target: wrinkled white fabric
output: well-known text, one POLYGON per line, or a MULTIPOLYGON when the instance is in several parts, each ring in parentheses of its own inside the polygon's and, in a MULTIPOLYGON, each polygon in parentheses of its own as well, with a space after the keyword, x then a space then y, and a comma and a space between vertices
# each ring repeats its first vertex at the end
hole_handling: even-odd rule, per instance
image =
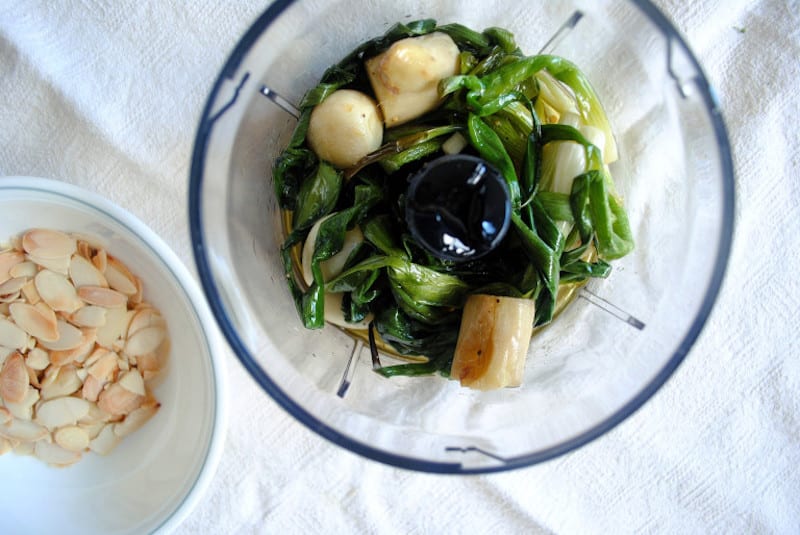
MULTIPOLYGON (((725 283, 712 315, 691 353, 663 389, 623 424, 585 447, 541 465, 498 475, 461 477, 420 474, 380 465, 338 448, 296 422, 260 390, 232 354, 228 355, 231 399, 228 436, 222 461, 210 490, 179 530, 184 533, 695 533, 797 533, 800 529, 800 281, 796 275, 800 252, 800 1, 773 0, 704 1, 656 0, 656 4, 673 20, 700 58, 722 104, 734 155, 737 197, 735 238, 725 283)), ((0 175, 31 175, 61 179, 97 192, 146 221, 193 270, 187 219, 187 181, 193 138, 204 100, 229 51, 266 4, 252 0, 179 2, 118 0, 114 2, 6 0, 0 3, 0 175)), ((0 500, 12 499, 0 481, 0 500)))

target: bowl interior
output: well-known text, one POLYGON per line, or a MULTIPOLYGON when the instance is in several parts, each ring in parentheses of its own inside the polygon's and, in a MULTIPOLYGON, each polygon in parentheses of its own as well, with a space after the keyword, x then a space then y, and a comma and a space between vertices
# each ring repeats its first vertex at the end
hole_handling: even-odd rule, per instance
POLYGON ((219 440, 218 387, 211 351, 212 342, 184 284, 188 273, 175 257, 164 258, 165 248, 149 230, 126 214, 82 191, 54 182, 23 178, 0 181, 0 225, 3 241, 30 228, 50 228, 91 236, 124 262, 143 282, 145 299, 157 307, 166 319, 171 343, 171 353, 162 380, 153 390, 162 407, 145 426, 126 438, 107 457, 88 453, 76 464, 66 468, 51 468, 34 458, 8 454, 0 457, 0 479, 6 489, 13 489, 14 500, 0 500, 3 527, 13 532, 35 530, 64 533, 135 533, 150 532, 167 525, 174 525, 196 491, 202 474, 211 468, 212 442, 219 440))
POLYGON ((375 9, 370 2, 353 1, 344 9, 336 2, 304 2, 275 5, 256 22, 233 53, 210 98, 198 136, 192 170, 190 211, 199 271, 214 312, 240 358, 263 387, 301 421, 339 444, 384 462, 426 470, 455 472, 495 470, 525 465, 564 452, 602 433, 633 411, 659 387, 691 347, 713 303, 727 259, 733 200, 730 162, 723 128, 706 82, 691 53, 659 13, 646 2, 476 3, 468 8, 461 2, 397 2, 375 9), (380 35, 394 23, 430 17, 442 23, 459 22, 478 30, 497 25, 511 30, 525 53, 535 54, 577 9, 584 16, 554 50, 579 65, 592 82, 615 128, 621 158, 610 167, 626 205, 637 245, 634 253, 617 262, 609 279, 593 281, 558 319, 534 337, 522 388, 476 393, 440 377, 383 379, 370 371, 369 351, 333 326, 315 332, 303 329, 287 289, 278 252, 282 242, 280 216, 272 190, 271 164, 288 141, 296 119, 262 93, 274 92, 296 104, 324 71, 363 40, 380 35), (352 383, 344 398, 336 395, 352 355, 352 383))

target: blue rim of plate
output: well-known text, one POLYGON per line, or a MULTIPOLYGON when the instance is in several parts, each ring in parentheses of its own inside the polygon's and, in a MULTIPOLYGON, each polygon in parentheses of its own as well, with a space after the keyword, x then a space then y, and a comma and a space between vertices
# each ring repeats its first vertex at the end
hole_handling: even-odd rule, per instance
POLYGON ((213 418, 208 442, 202 455, 203 461, 190 487, 176 507, 153 529, 152 533, 172 531, 186 519, 210 485, 220 460, 226 431, 224 423, 226 412, 226 392, 224 364, 221 359, 221 342, 209 333, 209 327, 213 327, 213 318, 207 310, 199 311, 197 307, 203 305, 202 294, 192 281, 193 277, 174 252, 146 225, 127 211, 96 194, 65 182, 37 177, 9 176, 0 178, 0 190, 31 192, 57 198, 63 198, 107 217, 126 230, 147 248, 178 284, 204 334, 211 367, 214 398, 212 409, 213 418))
POLYGON ((232 80, 242 60, 262 33, 296 0, 276 0, 255 21, 240 40, 228 58, 213 86, 205 105, 198 127, 191 162, 189 189, 189 219, 193 252, 202 285, 221 330, 244 367, 267 393, 296 419, 314 432, 336 444, 360 455, 393 466, 430 473, 475 474, 508 471, 547 461, 583 446, 614 428, 637 410, 667 381, 684 359, 697 339, 714 305, 723 281, 732 244, 735 200, 733 163, 726 129, 719 104, 703 70, 687 43, 660 10, 647 0, 633 0, 634 4, 658 27, 667 39, 679 45, 697 72, 696 80, 711 121, 719 150, 719 159, 722 172, 723 207, 720 241, 709 285, 698 312, 681 343, 662 369, 636 394, 612 415, 589 429, 557 445, 532 453, 504 459, 503 465, 477 468, 464 468, 461 463, 433 462, 386 452, 350 438, 324 423, 296 403, 270 377, 251 355, 227 316, 208 261, 202 224, 202 204, 203 170, 208 142, 218 113, 213 115, 212 109, 225 81, 232 80))

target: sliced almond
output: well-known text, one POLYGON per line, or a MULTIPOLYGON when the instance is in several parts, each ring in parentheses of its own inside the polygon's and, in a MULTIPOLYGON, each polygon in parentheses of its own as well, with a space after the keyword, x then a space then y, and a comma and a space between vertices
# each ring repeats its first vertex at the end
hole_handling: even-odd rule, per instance
POLYGON ((25 441, 21 441, 17 440, 16 442, 12 440, 15 445, 14 446, 13 451, 15 454, 24 456, 27 455, 33 455, 34 451, 34 446, 37 442, 25 441))
POLYGON ((143 372, 147 371, 154 372, 159 372, 161 365, 159 359, 155 353, 146 353, 137 357, 136 358, 136 364, 138 369, 143 372))
POLYGON ((7 280, 0 285, 0 296, 4 296, 14 294, 19 294, 22 289, 28 281, 28 277, 15 277, 7 280))
POLYGON ((87 423, 79 423, 78 427, 84 430, 88 436, 90 441, 96 438, 102 430, 106 425, 106 422, 100 421, 99 422, 87 423))
POLYGON ((13 250, 7 250, 0 253, 0 282, 3 282, 14 276, 10 274, 11 269, 25 260, 25 256, 21 252, 13 250))
POLYGON ((95 251, 93 246, 89 244, 86 240, 80 239, 77 242, 77 254, 91 261, 91 259, 95 251))
POLYGON ((108 308, 115 308, 124 307, 127 302, 127 296, 114 290, 97 286, 84 286, 77 289, 77 294, 86 304, 102 306, 108 308))
POLYGON ((13 266, 8 272, 11 277, 16 278, 22 277, 27 278, 33 278, 36 274, 38 270, 37 266, 34 262, 28 261, 23 261, 13 266))
POLYGON ((74 425, 89 412, 91 403, 81 398, 66 396, 45 401, 38 407, 34 421, 42 425, 51 430, 68 425, 74 425))
POLYGON ((166 328, 159 326, 141 328, 128 338, 125 348, 126 353, 133 356, 137 356, 154 352, 162 343, 166 337, 166 328))
POLYGON ((2 406, 0 406, 0 426, 2 426, 10 422, 12 418, 12 414, 11 413, 6 407, 2 406))
POLYGON ((44 258, 29 254, 26 256, 27 260, 31 261, 42 267, 63 275, 67 276, 70 262, 70 257, 48 258, 44 258))
POLYGON ((88 401, 96 403, 101 392, 102 392, 106 382, 91 375, 87 375, 82 386, 82 397, 88 401))
POLYGON ((10 304, 10 303, 18 301, 20 297, 20 292, 16 292, 10 294, 0 295, 0 304, 10 304))
POLYGON ((113 289, 128 296, 133 295, 137 293, 137 288, 133 276, 127 267, 121 262, 112 256, 108 256, 106 268, 104 274, 109 285, 113 289))
POLYGON ((135 311, 128 311, 123 308, 116 308, 114 309, 109 309, 106 315, 106 323, 97 330, 97 344, 108 349, 113 349, 117 342, 124 337, 135 311))
POLYGON ((56 444, 69 451, 76 452, 81 452, 88 448, 90 440, 88 433, 79 426, 67 426, 54 431, 53 438, 56 444))
POLYGON ((40 440, 44 438, 49 434, 46 428, 36 422, 14 418, 4 426, 0 426, 0 436, 15 439, 22 441, 27 441, 31 442, 40 440))
POLYGON ((81 459, 81 454, 77 452, 68 450, 57 444, 44 441, 37 441, 34 447, 34 453, 37 458, 48 464, 56 466, 67 466, 73 464, 81 459))
POLYGON ((42 269, 34 278, 36 289, 40 297, 55 311, 62 311, 72 313, 84 305, 78 297, 77 292, 71 282, 64 276, 47 269, 42 269))
POLYGON ((93 255, 91 259, 96 268, 102 272, 105 272, 107 265, 107 254, 104 248, 99 248, 93 255))
POLYGON ((28 377, 29 384, 36 389, 40 389, 40 384, 37 372, 31 368, 26 365, 25 367, 28 377))
MULTIPOLYGON (((12 348, 19 350, 24 350, 28 344, 28 335, 19 324, 0 317, 0 345, 5 347, 12 348)), ((10 311, 13 307, 19 303, 17 303, 11 304, 10 311)))
POLYGON ((72 323, 78 326, 98 328, 103 326, 106 321, 106 314, 108 309, 100 306, 92 305, 86 305, 74 312, 69 318, 72 323))
POLYGON ((46 386, 41 389, 41 399, 48 400, 66 396, 70 396, 82 388, 83 384, 78 376, 76 368, 70 364, 59 368, 56 378, 46 386))
POLYGON ((78 288, 85 286, 108 287, 108 283, 102 272, 88 259, 77 254, 72 256, 69 268, 69 275, 75 287, 78 288))
POLYGON ((125 388, 118 383, 113 383, 100 393, 98 400, 98 407, 105 412, 113 416, 126 415, 140 406, 144 400, 144 396, 135 393, 125 388))
POLYGON ((96 333, 95 329, 80 329, 81 335, 81 342, 74 348, 66 350, 55 350, 50 353, 50 360, 53 365, 60 366, 73 362, 78 364, 84 362, 95 347, 96 333))
POLYGON ((29 350, 26 356, 26 365, 31 369, 39 371, 43 370, 50 365, 50 361, 48 353, 39 347, 29 350))
POLYGON ((3 455, 13 450, 14 444, 11 440, 4 437, 0 437, 0 455, 3 455))
POLYGON ((88 369, 89 375, 99 380, 107 382, 115 380, 118 369, 118 359, 116 353, 102 349, 97 352, 101 355, 88 369))
POLYGON ((44 376, 41 380, 41 387, 44 388, 53 383, 57 378, 60 368, 56 366, 51 365, 46 368, 44 372, 44 376))
POLYGON ((121 438, 126 436, 134 432, 139 429, 156 414, 160 406, 156 405, 157 406, 142 406, 134 410, 129 414, 125 418, 122 422, 114 424, 113 429, 115 434, 121 438))
POLYGON ((40 343, 44 348, 52 350, 67 350, 77 348, 83 341, 83 334, 81 330, 63 320, 59 319, 57 322, 58 337, 56 341, 50 342, 42 340, 40 343))
POLYGON ((5 403, 19 403, 24 400, 30 386, 28 374, 24 359, 20 353, 15 353, 6 359, 0 372, 0 396, 5 403))
POLYGON ((142 396, 146 396, 144 381, 139 370, 134 369, 127 372, 118 379, 118 384, 132 393, 142 396))
POLYGON ((27 333, 37 338, 42 342, 53 342, 57 340, 59 336, 58 324, 55 314, 51 311, 47 313, 40 307, 26 303, 17 302, 10 305, 9 310, 12 318, 18 327, 19 327, 27 333))
POLYGON ((49 229, 34 229, 25 233, 22 238, 22 247, 28 253, 37 257, 50 259, 67 257, 68 259, 77 249, 77 241, 72 237, 62 232, 49 229))
POLYGON ((31 277, 22 288, 22 294, 30 305, 36 305, 41 299, 36 289, 34 280, 31 277))
POLYGON ((132 304, 137 305, 142 303, 143 297, 143 286, 141 280, 137 277, 134 276, 134 283, 137 289, 136 293, 130 296, 129 301, 132 304))
POLYGON ((81 367, 76 370, 76 374, 77 374, 82 383, 85 382, 86 378, 88 375, 88 370, 85 368, 81 367))
POLYGON ((83 425, 104 424, 108 422, 112 419, 111 415, 107 414, 98 407, 96 403, 90 403, 90 408, 87 414, 79 420, 78 424, 83 425))
POLYGON ((90 441, 89 448, 96 453, 103 455, 107 455, 116 447, 120 440, 120 437, 115 434, 113 430, 113 424, 107 424, 100 432, 95 439, 90 441))
POLYGON ((157 326, 165 327, 166 323, 160 313, 155 309, 151 307, 143 307, 136 310, 128 327, 127 336, 130 337, 139 330, 146 327, 157 326))
POLYGON ((0 345, 0 366, 1 368, 7 358, 18 351, 16 348, 9 348, 5 346, 0 345))

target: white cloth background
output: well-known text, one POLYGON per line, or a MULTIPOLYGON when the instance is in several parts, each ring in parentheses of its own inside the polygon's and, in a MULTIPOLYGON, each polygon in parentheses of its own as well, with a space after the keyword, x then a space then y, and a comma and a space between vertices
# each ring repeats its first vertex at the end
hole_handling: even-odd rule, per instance
MULTIPOLYGON (((474 477, 434 476, 395 469, 366 460, 330 444, 294 421, 256 386, 232 354, 228 355, 231 399, 229 431, 221 466, 207 495, 179 531, 186 533, 523 533, 715 532, 800 533, 800 283, 797 276, 800 250, 800 2, 775 0, 702 1, 656 0, 656 4, 676 23, 700 58, 722 102, 734 152, 737 198, 735 239, 726 280, 713 313, 692 352, 663 389, 632 417, 590 445, 547 463, 509 473, 474 477)), ((146 221, 193 270, 187 220, 187 177, 195 127, 208 91, 232 46, 265 6, 265 1, 61 0, 0 0, 0 175, 30 175, 57 178, 98 192, 146 221)))

